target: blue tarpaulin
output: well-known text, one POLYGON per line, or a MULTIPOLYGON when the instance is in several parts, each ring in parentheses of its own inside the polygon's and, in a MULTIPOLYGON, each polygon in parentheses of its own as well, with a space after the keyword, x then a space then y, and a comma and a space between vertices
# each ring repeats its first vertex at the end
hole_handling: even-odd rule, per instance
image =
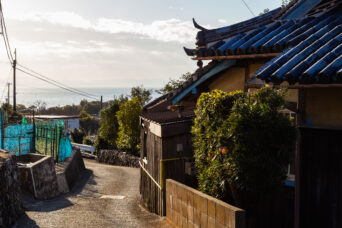
POLYGON ((38 122, 34 125, 33 123, 27 123, 27 121, 23 121, 23 124, 7 124, 6 117, 1 110, 0 113, 0 148, 18 156, 30 153, 39 153, 52 156, 56 161, 61 162, 65 161, 65 159, 71 156, 72 150, 70 137, 64 126, 64 122, 59 120, 44 121, 38 122))
POLYGON ((33 124, 27 124, 25 125, 12 125, 5 127, 4 132, 3 144, 3 149, 17 155, 17 156, 22 155, 35 152, 34 151, 34 137, 33 124))

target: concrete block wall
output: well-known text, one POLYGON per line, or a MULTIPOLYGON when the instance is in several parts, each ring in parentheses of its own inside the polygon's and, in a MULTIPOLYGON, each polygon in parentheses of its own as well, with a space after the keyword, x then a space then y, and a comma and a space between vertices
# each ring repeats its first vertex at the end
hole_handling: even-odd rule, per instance
POLYGON ((215 198, 205 194, 187 186, 173 180, 168 179, 166 182, 166 216, 169 221, 178 227, 214 227, 221 228, 219 227, 236 228, 245 228, 246 224, 245 215, 245 211, 241 209, 228 204, 215 198))

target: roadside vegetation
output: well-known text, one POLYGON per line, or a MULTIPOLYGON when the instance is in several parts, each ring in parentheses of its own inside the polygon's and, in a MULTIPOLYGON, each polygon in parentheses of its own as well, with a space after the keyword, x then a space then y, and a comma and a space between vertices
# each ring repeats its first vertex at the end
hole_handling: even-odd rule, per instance
POLYGON ((263 196, 269 192, 269 196, 284 184, 287 167, 292 160, 297 134, 295 126, 289 117, 279 111, 285 108, 285 91, 268 88, 264 88, 249 94, 242 92, 227 93, 217 90, 207 93, 203 93, 198 100, 196 113, 196 117, 192 131, 194 144, 195 162, 199 184, 199 189, 203 192, 242 208, 248 209, 264 200, 263 196))

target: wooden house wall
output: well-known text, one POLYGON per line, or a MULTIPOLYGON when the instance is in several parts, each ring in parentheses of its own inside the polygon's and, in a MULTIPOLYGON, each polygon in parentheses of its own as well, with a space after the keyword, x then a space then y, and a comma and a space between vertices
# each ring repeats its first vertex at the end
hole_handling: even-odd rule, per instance
POLYGON ((167 137, 160 137, 152 133, 149 129, 149 121, 143 121, 145 127, 141 127, 141 159, 147 158, 147 164, 141 162, 146 170, 152 177, 163 189, 162 189, 155 184, 149 175, 141 168, 140 191, 143 203, 150 211, 161 215, 165 215, 165 187, 164 189, 165 183, 161 183, 161 179, 165 180, 169 178, 173 179, 186 184, 186 180, 189 180, 189 185, 192 185, 193 180, 185 175, 185 159, 193 156, 193 153, 190 129, 192 122, 190 121, 162 126, 162 134, 168 131, 167 137), (177 152, 177 144, 183 144, 183 152, 177 152))
POLYGON ((301 146, 299 164, 300 162, 300 182, 300 192, 298 197, 300 204, 300 220, 300 227, 328 227, 333 228, 342 227, 342 200, 341 196, 342 188, 342 130, 338 130, 311 128, 301 128, 301 146))
POLYGON ((152 179, 153 178, 160 186, 160 163, 162 147, 162 139, 152 133, 148 129, 148 122, 144 122, 145 126, 141 128, 141 160, 146 156, 147 160, 147 164, 141 162, 145 169, 149 174, 149 176, 141 167, 140 174, 141 172, 140 187, 140 192, 142 200, 145 206, 152 212, 163 216, 163 207, 162 203, 163 193, 160 188, 152 179))
POLYGON ((245 82, 245 69, 242 67, 232 67, 223 72, 218 75, 216 80, 210 83, 208 87, 210 91, 216 89, 223 90, 221 91, 229 92, 237 90, 244 90, 245 82))
POLYGON ((310 122, 315 126, 325 126, 338 127, 342 127, 342 88, 312 88, 306 89, 305 98, 305 120, 304 124, 310 122))

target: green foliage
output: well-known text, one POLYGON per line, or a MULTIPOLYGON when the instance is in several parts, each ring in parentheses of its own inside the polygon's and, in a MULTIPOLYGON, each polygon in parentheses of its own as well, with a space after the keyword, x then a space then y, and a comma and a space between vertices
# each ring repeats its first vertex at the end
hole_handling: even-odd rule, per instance
POLYGON ((85 136, 83 139, 83 144, 93 146, 94 144, 94 143, 90 138, 89 136, 85 136))
POLYGON ((118 147, 123 150, 128 150, 131 154, 136 155, 138 154, 140 141, 139 117, 142 112, 142 107, 139 99, 135 97, 133 99, 128 101, 120 106, 120 110, 117 113, 117 117, 119 125, 119 129, 117 143, 118 147))
POLYGON ((138 87, 134 87, 131 89, 131 93, 130 98, 134 98, 134 97, 138 98, 142 106, 143 106, 148 102, 150 101, 152 97, 151 96, 152 90, 146 89, 142 86, 136 86, 138 87))
POLYGON ((70 136, 71 134, 71 138, 73 142, 81 144, 83 143, 83 139, 86 135, 82 130, 78 130, 76 127, 72 132, 71 130, 70 136))
POLYGON ((180 87, 185 81, 189 80, 192 76, 193 75, 189 72, 186 72, 188 73, 182 75, 179 79, 173 80, 175 79, 169 79, 169 81, 165 84, 163 88, 159 90, 156 90, 157 93, 162 94, 166 94, 171 91, 180 87))
POLYGON ((108 141, 107 141, 102 137, 99 135, 97 135, 95 145, 95 149, 98 154, 101 151, 99 150, 106 149, 110 149, 112 148, 108 145, 108 141))
POLYGON ((3 103, 1 107, 2 110, 8 113, 6 114, 9 116, 13 114, 13 106, 12 105, 7 103, 3 103))
POLYGON ((246 94, 242 92, 228 93, 216 90, 210 93, 201 94, 197 104, 196 117, 192 130, 194 143, 196 164, 200 190, 217 198, 226 199, 231 190, 244 192, 257 193, 273 189, 282 184, 284 180, 287 166, 291 161, 291 155, 295 148, 296 130, 290 119, 279 111, 283 108, 285 103, 284 92, 264 87, 253 94, 246 94))
POLYGON ((96 134, 100 125, 99 120, 97 120, 97 119, 86 112, 84 111, 82 111, 80 115, 80 127, 87 135, 96 134))
POLYGON ((119 128, 119 124, 116 115, 119 110, 121 102, 120 100, 116 100, 113 102, 107 107, 100 112, 101 124, 101 126, 99 132, 99 137, 97 141, 98 148, 101 149, 115 149, 117 148, 116 144, 118 128, 119 128))

